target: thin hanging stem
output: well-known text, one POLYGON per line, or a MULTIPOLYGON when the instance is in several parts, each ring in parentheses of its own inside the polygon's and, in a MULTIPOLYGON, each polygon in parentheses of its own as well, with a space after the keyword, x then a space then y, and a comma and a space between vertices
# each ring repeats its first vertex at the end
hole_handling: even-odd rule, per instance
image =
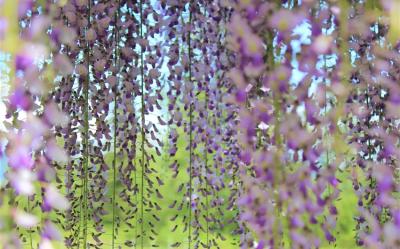
POLYGON ((117 95, 119 79, 120 60, 119 59, 119 35, 117 25, 119 18, 120 4, 119 0, 118 1, 118 9, 115 15, 115 43, 116 41, 115 55, 114 59, 118 69, 117 74, 117 82, 114 89, 114 132, 113 137, 114 135, 113 144, 113 160, 112 164, 113 172, 113 187, 112 208, 112 249, 114 249, 115 243, 115 230, 116 208, 116 171, 117 143, 117 106, 118 104, 117 99, 117 95))
MULTIPOLYGON (((282 144, 282 138, 280 132, 280 126, 281 112, 280 114, 281 104, 279 90, 275 90, 273 94, 273 103, 275 119, 273 134, 275 140, 275 144, 277 148, 277 151, 274 157, 274 163, 275 167, 274 169, 275 175, 273 183, 273 192, 275 205, 274 209, 275 213, 275 221, 273 225, 273 242, 274 248, 278 248, 282 246, 282 242, 280 238, 279 229, 281 222, 281 216, 282 208, 277 189, 281 179, 281 175, 283 175, 281 164, 280 151, 282 144)), ((270 66, 271 64, 271 73, 275 65, 273 40, 274 36, 272 31, 267 32, 267 42, 268 40, 267 49, 267 59, 270 66)))
MULTIPOLYGON (((135 155, 133 159, 134 167, 135 167, 134 172, 134 187, 133 191, 135 202, 135 211, 134 215, 135 227, 135 237, 134 247, 137 248, 138 232, 138 214, 137 216, 138 210, 138 206, 139 201, 138 194, 138 174, 136 166, 138 165, 138 157, 136 157, 136 150, 137 148, 136 143, 136 139, 134 144, 133 142, 133 150, 135 151, 135 155)), ((131 9, 129 11, 132 16, 133 18, 134 16, 134 12, 131 7, 131 9)), ((136 105, 134 105, 134 111, 136 114, 136 105)), ((134 58, 132 61, 132 64, 134 64, 134 58)), ((136 115, 135 118, 135 123, 136 121, 136 115)), ((136 34, 138 35, 138 31, 136 34)))
MULTIPOLYGON (((192 210, 191 206, 192 202, 192 182, 193 178, 192 175, 192 160, 193 162, 192 153, 192 139, 193 141, 192 133, 193 113, 192 92, 190 92, 189 95, 190 99, 189 106, 189 208, 188 231, 188 248, 190 249, 191 247, 191 239, 192 231, 191 227, 192 219, 192 210)), ((191 28, 190 26, 188 34, 188 46, 189 68, 189 82, 191 88, 192 78, 192 73, 191 69, 192 63, 192 59, 191 36, 191 28)), ((191 26, 192 23, 192 13, 191 9, 192 5, 192 1, 190 1, 189 8, 189 25, 191 26)))
MULTIPOLYGON (((208 192, 209 194, 208 187, 209 189, 208 182, 208 147, 207 147, 209 143, 207 129, 204 131, 206 132, 205 141, 204 151, 205 171, 205 189, 206 209, 206 248, 208 249, 210 245, 209 244, 209 201, 208 192)), ((209 89, 207 83, 205 86, 205 109, 204 107, 206 118, 206 127, 208 127, 209 123, 208 114, 209 94, 209 89)), ((207 11, 205 6, 204 9, 204 16, 207 16, 207 11)))
MULTIPOLYGON (((138 216, 136 215, 137 213, 138 198, 137 189, 137 171, 135 168, 134 174, 134 186, 135 201, 136 205, 135 218, 135 248, 137 248, 138 229, 138 216)), ((137 164, 136 155, 134 161, 136 167, 137 164)))
MULTIPOLYGON (((30 248, 33 249, 33 245, 32 234, 32 229, 30 229, 28 230, 30 243, 30 248)), ((28 212, 32 212, 30 203, 31 201, 30 202, 30 197, 27 197, 27 204, 28 212)))
MULTIPOLYGON (((326 126, 326 130, 325 139, 329 141, 326 142, 327 149, 326 147, 326 165, 328 168, 330 163, 329 154, 330 150, 329 139, 329 123, 327 127, 326 126)), ((328 81, 327 75, 324 79, 325 83, 324 81, 326 87, 324 97, 325 104, 324 109, 325 118, 328 112, 328 93, 327 91, 328 81)), ((327 60, 326 55, 323 55, 324 66, 323 67, 325 71, 325 73, 329 73, 327 71, 328 69, 327 64, 327 60)), ((331 192, 331 188, 329 184, 328 186, 328 193, 330 196, 331 192)), ((327 30, 325 27, 325 35, 327 35, 327 30)))
MULTIPOLYGON (((209 188, 208 183, 208 176, 207 178, 208 170, 208 147, 207 149, 208 141, 208 136, 207 131, 206 129, 206 134, 204 151, 205 169, 205 181, 206 187, 205 185, 206 209, 206 235, 207 247, 205 248, 210 248, 209 245, 209 220, 208 222, 209 216, 209 207, 208 188, 209 188)), ((207 88, 206 86, 205 106, 205 109, 207 112, 208 108, 209 97, 208 93, 207 88)), ((207 115, 206 119, 206 123, 208 127, 208 115, 206 114, 207 115)))
MULTIPOLYGON (((141 214, 140 213, 141 219, 141 248, 144 249, 144 185, 145 163, 145 100, 144 96, 145 92, 144 71, 144 53, 142 45, 141 48, 141 53, 140 57, 141 63, 140 69, 141 73, 141 135, 142 139, 141 144, 141 173, 141 214)), ((143 39, 144 35, 143 34, 143 0, 140 0, 140 39, 143 39)))
MULTIPOLYGON (((84 134, 85 134, 84 139, 84 177, 83 182, 84 180, 83 187, 83 245, 84 249, 86 249, 87 243, 87 226, 88 220, 87 222, 88 214, 88 176, 89 154, 89 94, 90 72, 90 48, 89 41, 87 41, 86 46, 87 76, 86 81, 84 87, 84 134)), ((91 18, 90 20, 91 12, 91 0, 89 0, 88 5, 88 26, 87 30, 91 29, 91 18)))
POLYGON ((274 159, 275 171, 276 175, 274 181, 274 185, 273 192, 274 190, 275 212, 275 222, 273 226, 273 234, 274 248, 278 248, 281 246, 281 242, 279 232, 279 228, 281 221, 280 222, 281 216, 281 203, 279 199, 278 188, 279 183, 281 179, 280 179, 282 167, 280 161, 280 150, 282 142, 280 134, 280 112, 281 104, 279 100, 279 94, 274 94, 274 98, 273 103, 275 109, 274 114, 276 117, 276 121, 275 125, 274 130, 275 143, 278 150, 276 155, 274 159))
MULTIPOLYGON (((66 170, 66 179, 68 185, 72 180, 73 182, 73 169, 71 166, 71 170, 66 170)), ((68 45, 66 48, 66 55, 71 56, 71 53, 70 48, 68 45)), ((66 78, 68 83, 73 81, 73 77, 71 76, 69 76, 66 78)), ((71 191, 72 185, 71 188, 66 188, 66 193, 67 197, 70 193, 71 191)), ((76 231, 71 231, 71 232, 68 237, 73 236, 75 232, 76 235, 76 231)), ((66 20, 66 26, 68 26, 69 28, 70 25, 68 20, 66 20)), ((67 223, 71 222, 70 221, 66 219, 65 222, 67 223)), ((78 229, 78 236, 80 232, 78 229)), ((78 249, 79 247, 79 242, 78 244, 78 249)), ((78 228, 79 229, 80 229, 79 225, 78 228)), ((71 230, 73 230, 72 228, 71 230)), ((81 205, 80 206, 81 208, 81 205)))

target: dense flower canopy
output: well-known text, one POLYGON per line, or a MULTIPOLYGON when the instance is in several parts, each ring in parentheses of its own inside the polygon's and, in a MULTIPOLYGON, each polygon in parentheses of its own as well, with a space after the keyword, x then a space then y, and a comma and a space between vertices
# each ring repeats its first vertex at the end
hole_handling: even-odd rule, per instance
POLYGON ((400 188, 399 113, 400 3, 396 0, 293 0, 289 1, 247 0, 18 0, 0 0, 0 97, 5 110, 0 127, 0 157, 8 161, 0 188, 0 240, 3 248, 190 248, 356 248, 391 249, 400 248, 400 188), (352 232, 344 231, 343 224, 349 225, 352 232))

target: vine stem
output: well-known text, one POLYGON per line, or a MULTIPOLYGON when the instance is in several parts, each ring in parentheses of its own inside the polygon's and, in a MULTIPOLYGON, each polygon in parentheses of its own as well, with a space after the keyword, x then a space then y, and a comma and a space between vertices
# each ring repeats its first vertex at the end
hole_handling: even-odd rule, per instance
POLYGON ((281 206, 278 189, 279 183, 281 179, 280 175, 284 173, 280 171, 282 170, 282 166, 280 162, 280 148, 282 143, 280 133, 280 111, 281 105, 279 101, 279 95, 275 94, 273 102, 274 107, 275 111, 276 120, 274 130, 274 134, 277 151, 274 159, 275 171, 277 175, 274 180, 274 185, 273 192, 274 190, 275 211, 275 219, 273 230, 273 240, 274 248, 280 248, 281 244, 279 233, 280 222, 281 216, 281 206))
MULTIPOLYGON (((139 205, 138 190, 139 192, 138 185, 138 174, 136 166, 139 163, 137 162, 138 158, 136 155, 137 148, 136 144, 136 140, 135 139, 135 143, 132 144, 135 155, 133 159, 133 163, 135 166, 135 168, 133 172, 134 176, 134 187, 133 191, 135 202, 134 220, 135 224, 135 229, 134 244, 134 248, 137 248, 138 244, 138 215, 139 205)), ((131 10, 130 8, 129 13, 134 19, 134 13, 132 9, 131 10)), ((134 111, 136 114, 136 107, 137 107, 134 103, 134 111)), ((132 64, 134 64, 134 60, 132 60, 132 64)), ((136 121, 136 116, 134 116, 134 117, 136 121)), ((120 4, 120 0, 119 0, 119 4, 120 4)), ((138 35, 138 31, 136 34, 138 35)))
MULTIPOLYGON (((135 216, 135 248, 137 248, 138 228, 138 218, 136 214, 137 214, 138 210, 137 205, 138 207, 138 201, 137 186, 137 171, 135 168, 134 175, 134 183, 135 189, 134 187, 135 201, 136 205, 135 216)), ((137 165, 136 154, 135 157, 134 161, 135 165, 137 165)))
MULTIPOLYGON (((30 248, 33 249, 33 244, 32 233, 32 229, 30 229, 28 230, 30 243, 30 248)), ((28 212, 32 212, 31 206, 30 204, 31 200, 30 202, 30 197, 27 197, 27 204, 28 212)))
MULTIPOLYGON (((325 135, 326 151, 325 156, 326 154, 326 167, 330 167, 330 160, 329 155, 330 151, 329 136, 329 124, 328 122, 326 129, 325 135)), ((328 75, 324 77, 324 82, 326 87, 324 95, 324 99, 325 103, 324 108, 324 113, 325 117, 327 116, 328 112, 328 94, 327 90, 328 84, 328 75)), ((326 74, 328 74, 327 60, 326 55, 323 55, 323 58, 324 64, 323 68, 326 74)), ((327 188, 328 190, 328 194, 330 197, 331 193, 331 188, 329 184, 327 188)), ((328 35, 327 29, 325 27, 325 35, 328 35)))
MULTIPOLYGON (((280 131, 280 127, 281 111, 280 113, 281 106, 279 90, 275 89, 273 96, 273 105, 274 109, 275 121, 273 132, 274 137, 275 141, 275 145, 277 150, 274 156, 274 170, 276 174, 274 178, 273 185, 273 196, 275 204, 276 205, 274 209, 275 215, 275 220, 272 231, 273 235, 273 249, 282 247, 282 240, 278 238, 280 238, 279 229, 281 225, 282 208, 282 204, 280 200, 278 188, 280 181, 284 179, 284 170, 281 163, 281 155, 282 139, 280 131)), ((271 68, 271 72, 275 66, 273 40, 273 32, 269 31, 267 34, 267 59, 271 68)))
MULTIPOLYGON (((191 89, 189 94, 190 98, 189 109, 189 208, 188 231, 188 248, 190 249, 191 247, 191 242, 192 228, 191 230, 192 222, 192 182, 193 178, 192 173, 192 166, 193 156, 192 145, 193 139, 192 135, 193 111, 193 107, 192 96, 193 98, 192 88, 189 89, 191 89)), ((192 72, 191 68, 192 64, 192 59, 191 36, 191 28, 190 26, 188 34, 188 46, 189 68, 189 83, 191 86, 192 80, 192 72)), ((192 0, 191 0, 189 4, 189 25, 191 26, 192 23, 192 10, 191 12, 192 4, 192 0)))
MULTIPOLYGON (((141 248, 144 249, 144 184, 145 162, 145 129, 145 101, 144 96, 145 92, 144 71, 144 53, 142 45, 141 47, 141 54, 140 58, 141 62, 140 70, 141 72, 141 135, 142 139, 141 144, 141 153, 142 151, 141 158, 141 236, 141 248)), ((140 37, 142 40, 144 36, 143 33, 143 0, 140 0, 140 7, 139 5, 140 13, 140 37)))
MULTIPOLYGON (((204 151, 205 169, 205 182, 206 186, 205 190, 206 200, 206 235, 207 247, 205 248, 210 248, 209 245, 209 220, 208 222, 209 216, 209 207, 208 188, 208 176, 207 178, 208 170, 208 153, 207 148, 208 142, 208 138, 207 129, 206 131, 206 135, 204 151)), ((206 111, 208 107, 209 95, 208 97, 207 86, 206 88, 205 108, 206 111)), ((206 123, 208 127, 208 115, 206 118, 206 123)))
POLYGON ((113 137, 114 135, 113 146, 113 160, 112 164, 113 172, 113 182, 112 213, 112 249, 114 249, 115 245, 115 221, 116 215, 115 211, 116 207, 116 162, 117 132, 117 94, 119 82, 119 74, 120 64, 119 57, 119 36, 117 26, 118 20, 119 18, 120 4, 119 0, 118 1, 118 9, 115 15, 115 43, 116 41, 115 55, 114 60, 115 58, 115 63, 118 67, 117 78, 117 82, 115 86, 114 93, 114 132, 113 137))
MULTIPOLYGON (((89 94, 90 72, 90 61, 89 41, 87 41, 86 46, 87 74, 86 83, 85 81, 84 90, 85 107, 84 114, 84 131, 85 135, 84 142, 84 177, 83 182, 84 180, 83 187, 83 245, 84 249, 86 249, 87 245, 87 226, 88 220, 87 222, 88 212, 88 176, 89 154, 89 94)), ((87 30, 91 29, 91 0, 88 0, 88 26, 87 30)))

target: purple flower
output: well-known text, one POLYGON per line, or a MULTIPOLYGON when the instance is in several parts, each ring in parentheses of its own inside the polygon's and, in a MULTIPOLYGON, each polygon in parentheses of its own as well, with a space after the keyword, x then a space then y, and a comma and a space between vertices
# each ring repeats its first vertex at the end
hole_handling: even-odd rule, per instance
POLYGON ((376 165, 374 168, 374 174, 377 180, 377 190, 382 193, 388 192, 392 189, 394 185, 392 172, 390 168, 384 165, 376 165))
POLYGON ((253 61, 258 63, 262 63, 263 51, 264 49, 262 40, 256 35, 252 33, 248 33, 250 34, 244 34, 244 36, 240 38, 240 43, 241 49, 245 55, 252 59, 253 61))
POLYGON ((247 95, 246 91, 244 90, 238 90, 235 95, 235 100, 239 103, 244 103, 246 101, 247 95))
POLYGON ((60 241, 62 238, 62 236, 55 225, 50 221, 46 221, 44 225, 44 227, 42 233, 42 238, 46 238, 50 240, 56 240, 60 241))
POLYGON ((44 200, 42 207, 43 211, 47 212, 53 209, 62 210, 66 210, 70 208, 70 205, 68 201, 64 196, 60 194, 56 187, 52 186, 54 185, 49 185, 47 188, 46 186, 44 200))
POLYGON ((293 11, 286 9, 280 9, 280 10, 276 12, 271 16, 269 20, 269 24, 272 28, 276 28, 279 31, 284 32, 291 31, 298 25, 302 23, 305 19, 305 17, 300 13, 295 13, 295 11, 293 11))
POLYGON ((34 61, 33 61, 32 57, 26 54, 17 54, 15 60, 16 69, 19 70, 24 71, 31 67, 32 67, 34 61))
POLYGON ((264 240, 260 240, 257 244, 256 249, 264 249, 265 247, 265 241, 264 240))
POLYGON ((21 88, 16 88, 18 89, 15 89, 13 94, 11 95, 10 99, 10 103, 13 108, 20 108, 24 110, 29 110, 31 106, 31 101, 25 90, 21 88))
POLYGON ((34 4, 33 0, 20 0, 18 4, 18 15, 20 18, 25 16, 26 15, 28 11, 32 10, 34 4))
POLYGON ((9 146, 7 149, 8 164, 14 169, 32 169, 34 164, 31 151, 27 143, 29 143, 29 137, 26 137, 26 134, 16 134, 18 135, 9 136, 10 142, 9 146))
POLYGON ((394 210, 393 213, 392 211, 393 215, 394 224, 400 229, 400 209, 396 209, 398 210, 394 210))

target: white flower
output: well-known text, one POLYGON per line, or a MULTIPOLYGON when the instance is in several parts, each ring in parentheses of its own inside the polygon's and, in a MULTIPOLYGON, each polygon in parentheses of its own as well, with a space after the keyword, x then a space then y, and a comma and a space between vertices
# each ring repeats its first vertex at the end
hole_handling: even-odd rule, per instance
POLYGON ((70 205, 67 199, 62 195, 58 192, 57 188, 52 185, 50 185, 46 188, 45 199, 45 204, 48 205, 53 208, 60 210, 65 210, 69 209, 70 205))
POLYGON ((12 186, 16 191, 19 194, 28 196, 33 194, 35 189, 33 183, 33 182, 35 178, 34 174, 29 170, 23 168, 9 174, 9 178, 12 186))
POLYGON ((52 245, 50 240, 46 238, 45 238, 43 239, 42 239, 39 245, 39 249, 54 249, 54 247, 52 245))
POLYGON ((14 220, 17 225, 24 228, 31 228, 37 225, 39 221, 39 219, 35 216, 33 215, 20 210, 14 210, 12 215, 13 215, 14 220))
POLYGON ((51 159, 54 161, 61 163, 65 163, 68 162, 68 156, 64 149, 60 148, 56 143, 54 140, 50 140, 47 144, 46 149, 46 153, 49 157, 51 159))

